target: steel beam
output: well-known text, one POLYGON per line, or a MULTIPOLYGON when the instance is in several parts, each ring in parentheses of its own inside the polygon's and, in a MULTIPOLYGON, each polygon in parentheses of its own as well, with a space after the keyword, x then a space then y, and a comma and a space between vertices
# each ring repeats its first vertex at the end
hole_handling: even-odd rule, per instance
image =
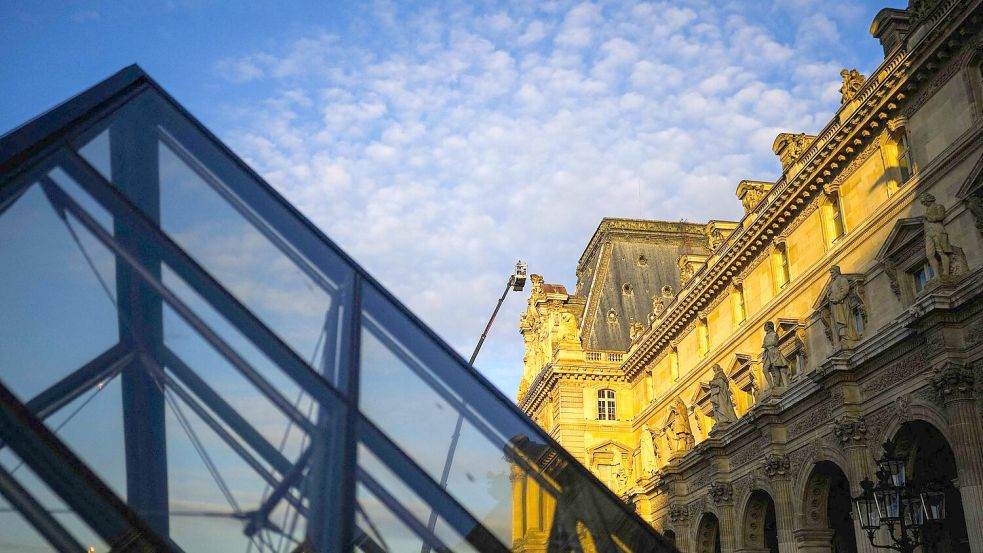
POLYGON ((0 493, 38 532, 52 547, 59 551, 71 551, 80 552, 84 550, 83 546, 61 526, 46 509, 0 465, 0 493))
POLYGON ((148 551, 175 552, 181 551, 173 542, 157 533, 133 510, 120 499, 66 446, 0 382, 0 437, 32 470, 73 511, 115 551, 126 552, 148 551))
POLYGON ((44 419, 73 401, 88 390, 114 375, 132 360, 132 355, 126 346, 118 343, 38 394, 25 404, 39 418, 44 419))
MULTIPOLYGON (((149 523, 163 535, 169 535, 167 464, 164 396, 142 363, 134 359, 122 369, 121 380, 127 491, 127 500, 133 508, 145 515, 149 523)), ((154 130, 155 122, 148 111, 129 108, 125 117, 118 117, 109 128, 111 168, 114 185, 150 219, 156 223, 160 221, 160 202, 158 144, 154 130)), ((132 350, 142 352, 156 359, 161 359, 163 344, 163 307, 160 297, 121 259, 116 260, 117 309, 120 341, 132 350)), ((160 258, 130 218, 116 216, 114 220, 114 234, 119 244, 147 270, 159 279, 161 272, 160 258)))

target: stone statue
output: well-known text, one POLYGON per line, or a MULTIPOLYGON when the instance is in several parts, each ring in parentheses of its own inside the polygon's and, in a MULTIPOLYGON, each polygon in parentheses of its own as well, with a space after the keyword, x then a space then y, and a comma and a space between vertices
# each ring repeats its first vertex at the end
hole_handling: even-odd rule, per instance
POLYGON ((643 426, 639 445, 642 470, 643 474, 648 475, 654 473, 657 469, 657 464, 658 454, 655 445, 653 432, 647 424, 643 426))
POLYGON ((689 263, 685 261, 685 258, 680 258, 677 264, 679 269, 680 282, 683 287, 694 275, 695 273, 693 266, 689 263))
POLYGON ((949 240, 948 234, 944 227, 944 221, 946 214, 945 206, 937 203, 933 195, 926 193, 921 196, 921 203, 925 206, 924 227, 924 235, 926 247, 926 255, 931 268, 938 277, 952 276, 951 265, 953 248, 949 240))
POLYGON ((579 331, 576 318, 573 314, 564 312, 559 314, 559 317, 557 322, 558 330, 557 336, 560 341, 579 341, 579 331))
POLYGON ((770 388, 783 387, 788 386, 790 382, 790 367, 787 360, 778 347, 778 336, 773 322, 767 321, 764 325, 765 334, 763 342, 762 363, 763 372, 766 380, 770 388))
POLYGON ((652 310, 649 315, 649 321, 650 325, 653 324, 662 313, 665 309, 665 304, 663 298, 659 296, 652 296, 652 310))
POLYGON ((759 396, 760 392, 760 386, 758 383, 753 370, 749 370, 749 386, 751 399, 752 403, 756 402, 759 396))
POLYGON ((731 390, 730 389, 730 381, 719 365, 714 365, 713 369, 714 375, 708 384, 709 388, 710 401, 712 406, 712 414, 715 421, 715 429, 723 427, 737 421, 737 417, 731 390))
POLYGON ((629 331, 630 340, 632 343, 644 333, 645 327, 640 323, 636 322, 631 324, 629 331))
POLYGON ((828 287, 828 291, 821 314, 827 337, 835 350, 851 346, 850 342, 860 339, 861 329, 857 328, 857 323, 853 315, 853 310, 859 310, 861 315, 865 318, 865 309, 862 289, 859 284, 851 283, 849 279, 842 275, 839 266, 835 265, 830 268, 831 277, 828 287))
POLYGON ((622 460, 621 450, 615 449, 613 453, 614 457, 613 464, 614 462, 614 476, 616 484, 616 490, 619 494, 627 488, 628 480, 628 476, 625 470, 622 460))
POLYGON ((692 447, 695 443, 690 425, 686 406, 682 399, 677 397, 670 407, 666 422, 663 426, 669 448, 672 453, 683 452, 692 447))
POLYGON ((841 95, 841 104, 845 104, 854 98, 864 84, 866 77, 854 69, 850 70, 844 69, 839 73, 843 79, 843 83, 840 89, 841 95))

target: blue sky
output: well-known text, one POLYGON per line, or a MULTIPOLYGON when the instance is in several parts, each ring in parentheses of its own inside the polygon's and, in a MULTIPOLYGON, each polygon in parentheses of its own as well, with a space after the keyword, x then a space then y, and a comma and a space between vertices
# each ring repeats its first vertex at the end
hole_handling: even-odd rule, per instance
MULTIPOLYGON (((0 132, 4 132, 135 61, 467 357, 517 257, 529 262, 531 271, 573 288, 575 263, 602 216, 697 220, 737 218, 741 211, 733 192, 739 179, 776 179, 780 165, 769 149, 777 132, 816 132, 838 108, 839 69, 849 66, 869 75, 883 55, 867 29, 880 7, 903 7, 904 1, 801 0, 641 2, 318 3, 187 0, 156 2, 31 2, 7 0, 0 7, 0 87, 0 132)), ((525 298, 511 295, 476 365, 511 397, 521 374, 522 351, 516 323, 525 298)))

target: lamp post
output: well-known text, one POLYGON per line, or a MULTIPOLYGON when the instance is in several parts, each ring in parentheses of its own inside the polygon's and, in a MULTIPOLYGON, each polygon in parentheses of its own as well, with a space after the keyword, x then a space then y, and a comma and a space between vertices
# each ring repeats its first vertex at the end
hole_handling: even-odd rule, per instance
MULTIPOLYGON (((527 278, 527 264, 519 260, 516 264, 513 272, 510 276, 503 292, 497 303, 491 316, 475 347, 469 360, 469 364, 473 364, 502 305, 509 291, 522 292, 527 278)), ((458 418, 451 439, 440 482, 441 488, 446 488, 450 471, 462 428, 464 417, 463 411, 458 418)), ((431 512, 428 522, 427 528, 430 533, 434 532, 438 516, 435 509, 431 512)), ((420 553, 430 553, 431 549, 425 538, 420 553)))
POLYGON ((877 484, 866 477, 860 484, 863 492, 853 499, 856 519, 862 530, 866 532, 871 544, 876 548, 891 549, 904 553, 912 553, 916 547, 927 544, 926 534, 931 534, 932 529, 937 528, 945 517, 945 496, 940 483, 934 482, 921 484, 906 481, 905 460, 897 455, 895 444, 890 439, 883 445, 884 453, 876 462, 878 467, 876 474, 877 484), (885 527, 892 543, 880 544, 875 542, 875 532, 885 527))

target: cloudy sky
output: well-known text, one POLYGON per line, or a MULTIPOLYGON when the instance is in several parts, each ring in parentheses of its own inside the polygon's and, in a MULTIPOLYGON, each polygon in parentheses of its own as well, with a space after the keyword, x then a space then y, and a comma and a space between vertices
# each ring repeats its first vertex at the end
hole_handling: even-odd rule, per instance
MULTIPOLYGON (((769 149, 777 132, 817 132, 838 107, 839 69, 848 66, 868 75, 883 56, 867 29, 877 9, 903 6, 903 0, 690 0, 674 2, 600 1, 390 3, 386 2, 298 4, 292 2, 183 0, 138 3, 80 2, 44 3, 8 0, 0 8, 0 47, 6 56, 0 70, 0 132, 6 131, 132 62, 138 63, 466 357, 470 353, 517 257, 529 262, 530 270, 573 289, 575 263, 602 216, 698 221, 737 218, 741 212, 733 191, 741 178, 776 179, 780 165, 769 149)), ((476 366, 511 397, 520 376, 522 351, 516 323, 526 298, 511 294, 476 366)))

